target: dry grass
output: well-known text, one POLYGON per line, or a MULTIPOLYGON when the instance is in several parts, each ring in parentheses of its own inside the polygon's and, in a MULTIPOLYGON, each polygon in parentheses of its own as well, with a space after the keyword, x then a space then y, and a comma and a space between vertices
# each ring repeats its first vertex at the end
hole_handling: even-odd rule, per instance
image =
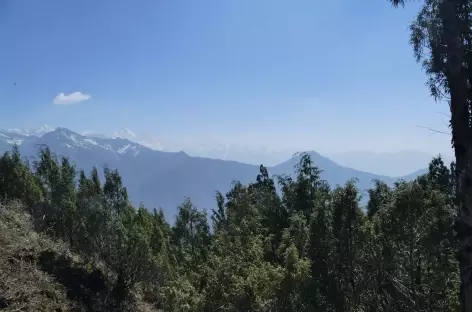
POLYGON ((43 250, 55 250, 65 252, 65 246, 53 242, 49 239, 33 231, 31 221, 19 203, 11 203, 6 207, 0 204, 0 310, 9 311, 69 311, 71 307, 66 297, 64 288, 51 277, 40 269, 35 260, 43 250))
MULTIPOLYGON (((82 285, 76 280, 80 276, 84 277, 85 265, 79 256, 71 252, 67 245, 59 241, 54 241, 49 237, 34 231, 30 215, 26 213, 24 208, 20 203, 14 202, 6 206, 0 204, 0 310, 5 311, 88 311, 87 302, 82 301, 81 295, 82 285), (47 255, 51 261, 49 269, 45 269, 43 257, 47 255), (56 274, 51 276, 48 272, 56 274), (72 281, 73 285, 67 283, 72 281)), ((149 312, 156 311, 152 305, 137 297, 135 311, 149 312)), ((107 272, 105 267, 95 264, 94 268, 101 272, 107 272)))

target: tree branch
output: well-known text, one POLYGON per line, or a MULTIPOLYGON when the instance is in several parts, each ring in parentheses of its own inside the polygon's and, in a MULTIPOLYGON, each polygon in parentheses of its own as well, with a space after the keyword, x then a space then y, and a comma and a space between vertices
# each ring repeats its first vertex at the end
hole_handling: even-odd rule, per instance
POLYGON ((445 132, 434 129, 427 127, 421 126, 417 126, 417 127, 429 130, 433 132, 439 133, 441 134, 450 135, 450 133, 445 132))

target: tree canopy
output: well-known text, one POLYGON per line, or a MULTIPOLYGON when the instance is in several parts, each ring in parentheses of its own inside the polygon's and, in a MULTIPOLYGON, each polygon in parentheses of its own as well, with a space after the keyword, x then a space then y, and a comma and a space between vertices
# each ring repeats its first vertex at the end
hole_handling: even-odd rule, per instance
POLYGON ((17 148, 0 158, 0 195, 3 201, 19 200, 25 204, 25 212, 31 215, 36 231, 65 242, 85 260, 85 266, 100 271, 109 291, 88 289, 90 293, 77 304, 87 311, 135 311, 139 302, 144 302, 157 311, 361 311, 458 311, 459 272, 455 253, 457 245, 452 228, 454 220, 454 176, 439 156, 431 161, 428 173, 411 182, 398 181, 393 188, 374 180, 367 208, 360 206, 361 193, 354 178, 343 185, 331 187, 319 177, 319 171, 308 156, 304 154, 296 168, 297 177, 271 177, 263 165, 253 183, 245 185, 236 182, 227 194, 216 193, 215 209, 209 213, 194 206, 188 198, 177 209, 175 222, 165 221, 162 211, 133 206, 129 203, 126 190, 118 172, 105 167, 104 181, 100 181, 97 168, 89 174, 77 170, 67 158, 57 157, 48 149, 42 149, 32 167, 22 159, 17 148))

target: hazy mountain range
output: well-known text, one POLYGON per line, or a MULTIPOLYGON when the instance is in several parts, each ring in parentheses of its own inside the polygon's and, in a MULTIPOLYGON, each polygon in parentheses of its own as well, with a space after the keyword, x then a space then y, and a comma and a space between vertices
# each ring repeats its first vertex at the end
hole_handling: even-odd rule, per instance
MULTIPOLYGON (((173 152, 178 151, 184 151, 191 156, 228 160, 257 165, 263 163, 268 166, 274 166, 292 157, 294 153, 300 150, 310 150, 314 148, 271 148, 260 146, 256 147, 232 143, 224 143, 205 138, 205 140, 187 139, 183 142, 178 139, 171 139, 163 137, 158 138, 152 135, 135 132, 127 128, 123 128, 118 131, 109 133, 108 136, 91 132, 84 132, 83 135, 94 137, 107 137, 111 138, 118 137, 124 138, 156 150, 173 152)), ((437 153, 429 153, 411 150, 390 152, 377 152, 362 150, 352 150, 339 152, 327 151, 320 153, 343 166, 380 175, 395 176, 407 175, 425 166, 437 153)), ((454 158, 452 149, 441 155, 447 164, 454 158)))
MULTIPOLYGON (((330 154, 329 158, 341 165, 354 168, 363 171, 374 172, 377 174, 392 176, 409 174, 425 166, 435 155, 417 151, 404 151, 392 153, 376 153, 368 151, 352 151, 336 154, 330 154)), ((445 163, 449 164, 452 160, 452 155, 441 155, 445 163)))
MULTIPOLYGON (((184 152, 171 152, 159 151, 133 141, 132 132, 126 133, 130 138, 123 138, 123 133, 117 133, 113 138, 87 133, 80 134, 65 128, 53 128, 44 127, 35 131, 23 130, 0 130, 0 152, 10 151, 13 144, 19 145, 23 156, 30 158, 35 156, 39 145, 48 145, 55 154, 67 156, 76 163, 76 167, 88 171, 94 166, 101 167, 107 165, 111 168, 118 169, 128 190, 132 202, 136 204, 143 202, 147 208, 162 207, 168 217, 172 217, 178 204, 188 195, 199 208, 210 209, 215 207, 214 197, 216 189, 224 193, 230 189, 232 181, 238 180, 245 184, 256 179, 260 166, 232 161, 190 156, 184 152)), ((344 183, 349 179, 355 177, 359 178, 358 187, 363 190, 370 188, 374 179, 379 179, 391 184, 399 178, 409 180, 426 171, 420 170, 401 177, 392 177, 385 175, 379 175, 342 166, 312 150, 310 153, 315 164, 323 170, 321 177, 329 182, 331 186, 344 183)), ((293 157, 277 165, 269 167, 269 174, 293 174, 293 167, 298 161, 298 157, 293 157)), ((428 159, 422 165, 427 167, 428 159)))

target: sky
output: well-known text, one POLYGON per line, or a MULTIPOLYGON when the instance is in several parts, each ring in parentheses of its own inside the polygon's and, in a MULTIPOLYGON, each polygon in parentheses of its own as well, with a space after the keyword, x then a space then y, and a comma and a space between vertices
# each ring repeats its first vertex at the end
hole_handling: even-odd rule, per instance
POLYGON ((426 76, 415 60, 409 41, 409 25, 417 13, 420 3, 412 3, 404 8, 394 9, 387 0, 300 0, 296 1, 268 0, 139 0, 85 0, 75 1, 53 0, 1 0, 0 6, 0 128, 30 128, 44 124, 67 127, 73 130, 109 133, 125 127, 157 142, 197 142, 208 144, 232 144, 272 150, 311 149, 326 153, 360 150, 383 152, 414 150, 433 154, 450 152, 450 137, 424 128, 447 131, 447 105, 433 101, 425 84, 426 76))

